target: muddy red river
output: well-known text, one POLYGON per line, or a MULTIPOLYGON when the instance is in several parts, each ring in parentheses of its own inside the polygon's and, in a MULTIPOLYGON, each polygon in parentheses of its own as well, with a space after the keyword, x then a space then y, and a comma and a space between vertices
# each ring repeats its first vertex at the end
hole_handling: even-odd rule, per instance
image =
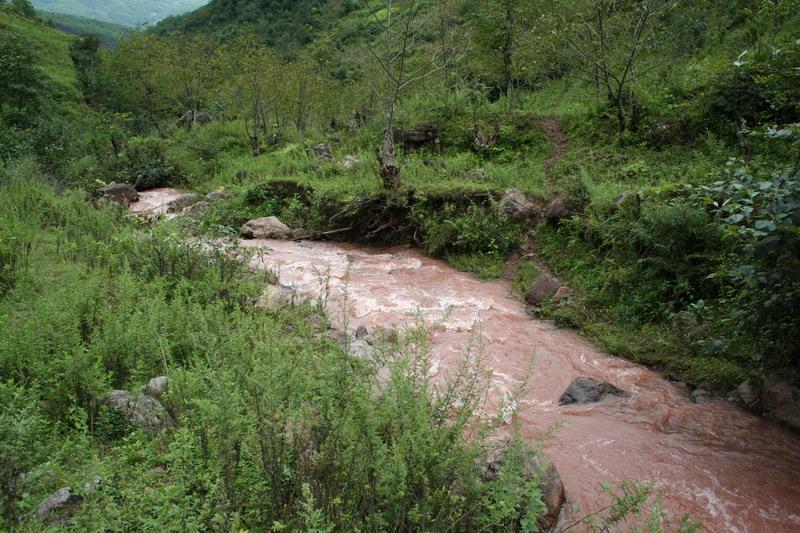
POLYGON ((321 291, 321 281, 329 273, 331 294, 328 306, 334 320, 347 314, 350 329, 364 324, 369 330, 413 323, 419 313, 430 323, 443 318, 441 325, 431 336, 430 373, 436 377, 459 363, 468 346, 478 340, 483 347, 482 363, 490 373, 490 396, 496 403, 524 386, 515 415, 526 437, 536 440, 555 427, 546 441, 546 450, 562 477, 569 501, 588 511, 607 505, 599 484, 630 479, 654 482, 663 494, 665 507, 673 514, 689 513, 703 524, 704 532, 800 532, 800 437, 716 399, 699 405, 689 401, 687 390, 634 363, 609 356, 592 347, 578 334, 529 317, 507 281, 482 282, 408 247, 377 249, 346 244, 273 241, 243 241, 244 246, 258 250, 252 266, 276 270, 282 284, 293 286, 301 293, 315 298, 321 291), (558 399, 571 382, 582 375, 607 381, 628 392, 628 396, 582 406, 559 406, 558 399), (348 306, 343 309, 341 296, 346 283, 348 306))

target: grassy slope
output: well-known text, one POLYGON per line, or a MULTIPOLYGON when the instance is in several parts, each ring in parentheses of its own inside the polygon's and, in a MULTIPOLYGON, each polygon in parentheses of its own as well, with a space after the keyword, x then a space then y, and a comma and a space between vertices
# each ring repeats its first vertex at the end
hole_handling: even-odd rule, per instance
POLYGON ((74 38, 56 29, 41 23, 24 18, 8 12, 0 11, 0 28, 5 28, 20 34, 30 39, 36 46, 39 57, 39 64, 56 89, 55 93, 72 100, 79 98, 80 92, 77 76, 69 51, 70 44, 74 38))
POLYGON ((123 36, 130 32, 130 28, 122 25, 99 21, 78 16, 49 12, 41 12, 40 16, 51 24, 67 33, 79 35, 84 34, 94 34, 98 35, 106 46, 112 45, 123 36))

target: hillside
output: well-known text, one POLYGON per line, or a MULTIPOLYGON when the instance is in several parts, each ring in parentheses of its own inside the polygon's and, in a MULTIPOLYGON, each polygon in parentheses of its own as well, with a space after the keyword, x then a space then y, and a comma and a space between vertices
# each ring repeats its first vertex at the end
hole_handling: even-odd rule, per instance
POLYGON ((37 10, 76 16, 81 18, 106 22, 127 27, 134 27, 144 24, 153 24, 167 17, 187 12, 202 6, 208 0, 138 0, 133 2, 126 0, 32 0, 32 4, 37 10))
POLYGON ((170 18, 159 23, 157 30, 164 34, 179 32, 194 34, 203 33, 222 37, 231 35, 247 27, 253 28, 264 40, 268 44, 285 53, 294 53, 313 40, 314 32, 320 28, 323 19, 328 21, 337 19, 351 10, 349 2, 334 2, 322 0, 213 0, 206 5, 190 13, 170 18))
POLYGON ((72 37, 56 29, 41 23, 5 10, 0 10, 0 31, 10 32, 27 42, 29 46, 33 49, 38 57, 37 62, 52 85, 52 89, 62 97, 69 99, 76 99, 80 93, 79 85, 75 69, 70 56, 70 46, 73 41, 72 37))
POLYGON ((117 41, 132 30, 128 27, 111 23, 60 13, 40 12, 40 17, 49 24, 67 33, 74 35, 93 34, 99 36, 103 45, 108 47, 116 45, 117 41))
MULTIPOLYGON (((800 2, 796 0, 645 0, 633 2, 582 0, 219 0, 119 38, 116 48, 57 31, 21 0, 0 3, 0 529, 100 531, 427 531, 433 533, 619 531, 796 531, 800 510, 800 346, 800 2)), ((132 2, 70 2, 66 4, 137 18, 132 2)))

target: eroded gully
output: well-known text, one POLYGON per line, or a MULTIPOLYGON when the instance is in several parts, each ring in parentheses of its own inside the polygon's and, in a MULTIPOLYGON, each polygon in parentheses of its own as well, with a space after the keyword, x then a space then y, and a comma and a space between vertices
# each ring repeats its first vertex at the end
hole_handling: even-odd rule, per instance
MULTIPOLYGON (((530 318, 506 281, 480 281, 410 247, 379 249, 340 243, 269 241, 242 241, 242 245, 257 252, 251 266, 277 271, 281 284, 293 286, 299 293, 315 298, 322 288, 320 277, 330 273, 330 314, 340 320, 346 311, 350 329, 363 325, 371 330, 413 323, 419 313, 430 323, 443 318, 441 325, 431 336, 430 373, 439 378, 461 361, 467 347, 478 341, 483 347, 482 363, 490 374, 490 396, 496 405, 524 385, 515 414, 525 436, 533 440, 550 432, 545 449, 562 477, 569 501, 588 511, 607 505, 599 484, 630 479, 654 481, 663 493, 665 507, 674 514, 689 513, 704 524, 705 532, 800 532, 800 437, 718 400, 692 404, 685 389, 636 364, 607 355, 592 347, 574 331, 558 329, 546 322, 530 318), (580 375, 605 380, 628 392, 629 396, 578 407, 559 406, 558 397, 580 375), (348 306, 343 310, 341 297, 346 283, 348 306)), ((171 190, 145 193, 135 210, 152 212, 170 199, 171 190)))

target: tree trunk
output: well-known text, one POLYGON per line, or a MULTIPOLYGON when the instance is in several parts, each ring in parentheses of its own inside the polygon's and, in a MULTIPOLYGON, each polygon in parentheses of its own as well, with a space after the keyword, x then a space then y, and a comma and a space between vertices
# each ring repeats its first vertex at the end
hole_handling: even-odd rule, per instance
POLYGON ((624 95, 620 89, 617 93, 615 98, 616 102, 618 126, 619 141, 621 146, 625 145, 626 118, 626 114, 624 102, 624 95))
POLYGON ((506 39, 503 51, 503 59, 505 82, 505 91, 509 107, 512 106, 513 79, 512 72, 513 51, 514 41, 514 19, 513 4, 511 0, 506 0, 505 4, 506 6, 506 39))
POLYGON ((393 121, 390 117, 387 121, 387 127, 384 133, 383 146, 381 154, 379 155, 380 173, 385 189, 398 190, 400 183, 399 179, 400 171, 396 161, 396 150, 393 129, 393 121))

